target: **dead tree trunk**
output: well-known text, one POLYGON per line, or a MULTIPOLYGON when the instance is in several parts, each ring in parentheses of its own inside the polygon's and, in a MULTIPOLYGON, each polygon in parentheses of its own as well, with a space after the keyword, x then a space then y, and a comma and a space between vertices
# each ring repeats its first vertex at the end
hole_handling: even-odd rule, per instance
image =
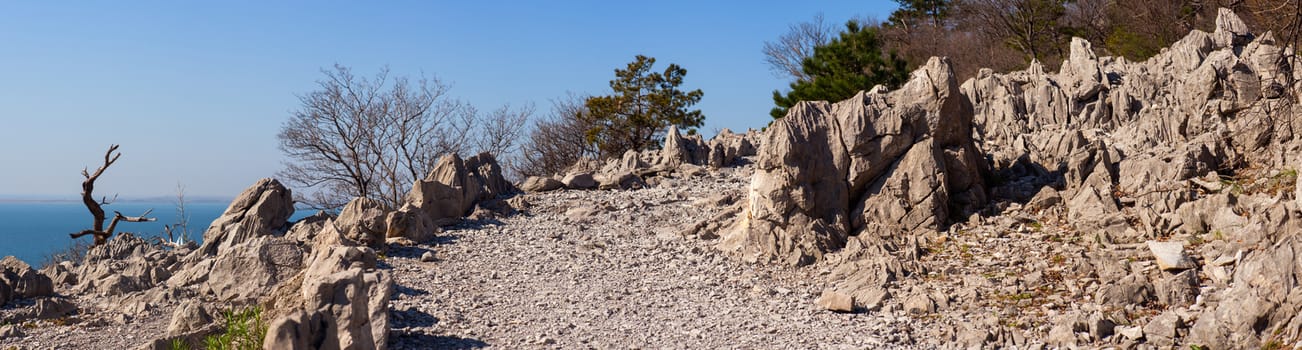
POLYGON ((120 145, 111 145, 105 155, 104 162, 92 175, 85 167, 82 172, 84 179, 82 186, 82 198, 83 202, 93 216, 93 228, 70 234, 71 238, 75 239, 87 235, 92 235, 94 239, 93 246, 98 246, 106 243, 113 234, 118 222, 122 221, 133 222, 140 222, 155 221, 156 219, 146 217, 153 209, 147 210, 139 216, 129 217, 115 211, 115 215, 107 229, 104 229, 105 213, 101 205, 107 205, 111 203, 106 197, 97 202, 93 197, 94 183, 100 175, 120 157, 121 153, 113 154, 120 145))

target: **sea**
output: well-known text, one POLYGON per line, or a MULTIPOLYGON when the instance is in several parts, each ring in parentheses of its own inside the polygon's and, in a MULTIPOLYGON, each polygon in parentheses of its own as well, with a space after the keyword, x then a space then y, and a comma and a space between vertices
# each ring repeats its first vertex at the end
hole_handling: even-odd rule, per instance
MULTIPOLYGON (((68 234, 92 228, 93 217, 81 201, 61 201, 0 201, 0 257, 12 255, 35 267, 41 266, 51 255, 68 250, 76 243, 68 234)), ((132 202, 122 201, 103 206, 106 213, 105 228, 109 224, 116 210, 127 216, 136 216, 152 208, 149 216, 158 220, 151 222, 119 222, 116 233, 128 232, 150 240, 157 238, 168 239, 164 229, 165 225, 174 225, 181 221, 176 202, 142 201, 132 202)), ((201 244, 203 233, 211 223, 225 211, 230 202, 205 201, 185 203, 185 212, 188 219, 188 240, 201 244)), ((310 215, 310 211, 300 209, 295 212, 294 219, 310 215)), ((89 245, 94 239, 89 235, 76 239, 85 245, 89 245)))

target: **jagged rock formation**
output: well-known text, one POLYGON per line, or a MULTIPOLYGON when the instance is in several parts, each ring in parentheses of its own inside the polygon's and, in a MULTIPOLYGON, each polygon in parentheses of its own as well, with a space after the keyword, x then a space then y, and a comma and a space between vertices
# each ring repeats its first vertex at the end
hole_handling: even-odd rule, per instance
POLYGON ((277 349, 366 348, 384 348, 387 343, 388 329, 388 300, 393 292, 393 280, 387 272, 376 269, 376 254, 368 248, 333 246, 317 250, 307 268, 290 282, 280 285, 263 304, 268 315, 272 316, 264 347, 277 349))
POLYGON ((432 239, 437 227, 448 224, 460 218, 471 214, 478 204, 491 201, 499 197, 517 192, 517 188, 503 177, 501 168, 492 154, 482 153, 463 161, 457 154, 450 154, 440 158, 435 167, 424 179, 416 181, 401 208, 388 214, 385 222, 387 238, 405 238, 417 242, 423 242, 432 239))
POLYGON ((386 219, 390 211, 383 204, 378 201, 367 198, 360 197, 352 200, 342 209, 337 218, 330 221, 317 235, 317 240, 330 240, 329 244, 344 245, 343 241, 347 241, 349 245, 359 245, 368 247, 376 251, 384 251, 386 247, 387 224, 386 219))
POLYGON ((544 192, 562 189, 579 190, 602 189, 630 189, 645 188, 662 175, 674 174, 691 176, 703 173, 702 167, 717 168, 734 165, 742 159, 755 154, 759 133, 753 130, 743 134, 736 134, 726 128, 709 141, 704 141, 699 134, 682 135, 676 126, 670 126, 666 132, 663 146, 660 150, 628 151, 620 158, 611 158, 604 163, 591 159, 581 160, 567 169, 566 174, 556 174, 550 177, 532 176, 525 179, 520 186, 526 192, 544 192))
POLYGON ((774 261, 794 265, 809 264, 844 246, 848 237, 862 235, 893 237, 918 230, 936 230, 945 227, 952 215, 956 218, 983 206, 986 199, 984 180, 987 171, 970 136, 971 108, 959 92, 958 85, 947 60, 935 58, 919 69, 902 89, 887 93, 876 89, 835 104, 813 102, 797 105, 786 117, 775 122, 764 135, 744 213, 733 228, 723 234, 722 248, 751 261, 774 261))
MULTIPOLYGON (((890 93, 878 88, 837 103, 804 103, 764 133, 747 200, 731 228, 722 229, 720 247, 747 260, 800 265, 823 261, 833 272, 818 304, 837 310, 892 310, 929 314, 952 308, 956 296, 936 291, 921 275, 933 276, 949 254, 947 242, 975 232, 1002 236, 1001 230, 1044 230, 1074 237, 1076 260, 1055 249, 1066 269, 1036 270, 1022 285, 1038 285, 1037 294, 1063 287, 1044 283, 1043 274, 1054 273, 1055 278, 1098 279, 1093 285, 1067 288, 1070 296, 1092 295, 1093 300, 1070 302, 1043 336, 1049 344, 1062 347, 1103 340, 1130 347, 1141 342, 1156 345, 1256 346, 1298 340, 1301 304, 1287 292, 1300 271, 1294 262, 1299 211, 1296 175, 1302 143, 1293 130, 1302 130, 1297 97, 1302 88, 1290 57, 1269 33, 1255 37, 1231 11, 1221 10, 1214 33, 1196 31, 1144 63, 1096 55, 1086 40, 1072 40, 1070 56, 1059 73, 1048 73, 1035 61, 1027 70, 1000 75, 987 71, 958 87, 941 58, 921 67, 904 87, 890 93), (1151 302, 1172 307, 1151 319, 1107 314, 1109 308, 1147 307, 1151 302), (1145 259, 1157 265, 1148 269, 1115 264, 1116 259, 1145 259)), ((971 344, 1023 345, 1003 330, 985 331, 972 324, 959 326, 951 339, 971 344)), ((974 298, 986 283, 965 280, 949 292, 974 298)), ((958 257, 971 259, 965 242, 958 257)))
POLYGON ((230 247, 258 237, 282 233, 294 211, 292 192, 275 179, 266 178, 259 181, 237 196, 225 212, 205 231, 203 239, 204 245, 198 250, 208 256, 213 256, 230 247))
POLYGON ((1021 199, 1031 197, 1039 186, 1057 186, 1071 226, 1080 234, 1105 243, 1127 243, 1178 238, 1213 241, 1200 245, 1201 269, 1130 275, 1138 289, 1155 283, 1158 302, 1180 307, 1153 320, 1143 331, 1159 331, 1152 343, 1206 345, 1212 348, 1255 347, 1282 339, 1299 339, 1299 303, 1283 293, 1299 270, 1293 257, 1298 229, 1296 201, 1281 201, 1297 183, 1298 153, 1302 146, 1302 119, 1298 108, 1299 74, 1289 48, 1277 43, 1270 33, 1255 37, 1234 13, 1221 9, 1213 33, 1195 31, 1160 54, 1144 62, 1130 62, 1120 58, 1096 58, 1086 41, 1073 40, 1070 57, 1059 74, 1046 74, 1035 63, 1027 71, 1004 74, 985 73, 964 85, 964 92, 977 108, 977 134, 1000 173, 1021 179, 996 191, 1021 199), (1202 311, 1187 309, 1196 300, 1203 300, 1202 311), (1167 286, 1184 286, 1173 298, 1167 286), (1200 285, 1197 271, 1211 282, 1200 285))
POLYGON ((12 256, 7 256, 0 260, 0 306, 15 298, 33 298, 51 296, 55 290, 51 279, 45 275, 38 272, 22 261, 12 256))

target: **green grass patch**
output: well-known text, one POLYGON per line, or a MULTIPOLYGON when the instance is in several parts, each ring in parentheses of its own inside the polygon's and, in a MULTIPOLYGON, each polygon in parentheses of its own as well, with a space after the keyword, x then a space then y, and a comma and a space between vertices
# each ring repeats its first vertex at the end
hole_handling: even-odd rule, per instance
MULTIPOLYGON (((260 307, 253 306, 241 309, 224 311, 221 315, 224 321, 225 329, 222 333, 208 336, 203 339, 203 348, 207 350, 249 350, 262 349, 262 343, 265 338, 268 326, 262 316, 260 307)), ((180 338, 171 340, 170 348, 174 350, 190 350, 191 346, 180 338)))

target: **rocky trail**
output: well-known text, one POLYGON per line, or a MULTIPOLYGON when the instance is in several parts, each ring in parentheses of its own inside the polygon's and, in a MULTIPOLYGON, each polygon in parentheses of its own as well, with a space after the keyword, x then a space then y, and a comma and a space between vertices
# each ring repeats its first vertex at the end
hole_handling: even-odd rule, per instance
POLYGON ((423 248, 396 249, 387 260, 393 267, 399 292, 392 305, 393 349, 419 349, 434 344, 456 348, 492 345, 507 348, 616 348, 639 347, 697 348, 878 348, 898 336, 895 318, 876 315, 827 313, 812 303, 821 290, 808 270, 753 266, 730 260, 711 246, 712 242, 679 236, 679 226, 714 216, 727 203, 738 198, 746 184, 744 177, 720 174, 681 179, 665 179, 685 183, 655 188, 627 191, 567 191, 525 195, 529 214, 468 223, 450 229, 433 249, 438 260, 422 263, 423 248))

